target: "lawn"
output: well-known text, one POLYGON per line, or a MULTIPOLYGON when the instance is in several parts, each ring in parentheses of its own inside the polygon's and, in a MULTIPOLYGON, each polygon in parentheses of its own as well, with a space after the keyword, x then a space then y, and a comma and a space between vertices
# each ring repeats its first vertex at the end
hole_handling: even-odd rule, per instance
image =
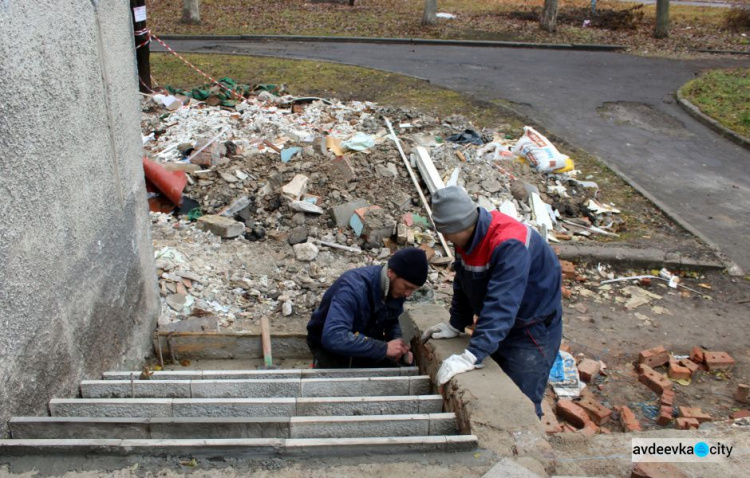
POLYGON ((750 69, 731 69, 729 70, 716 70, 710 71, 685 85, 681 90, 684 97, 697 106, 706 114, 715 119, 724 126, 745 137, 750 138, 750 69))
MULTIPOLYGON (((627 45, 634 53, 654 55, 672 55, 693 49, 748 50, 749 25, 734 31, 724 25, 727 9, 671 5, 672 23, 670 39, 660 40, 651 39, 656 8, 612 0, 598 1, 596 14, 591 14, 589 0, 561 0, 558 32, 553 34, 540 31, 537 19, 543 0, 442 0, 438 2, 438 11, 455 14, 455 19, 440 19, 435 27, 421 27, 422 0, 357 0, 353 8, 346 2, 334 3, 312 0, 201 0, 201 25, 187 25, 180 22, 182 0, 148 0, 149 25, 156 34, 222 34, 315 35, 519 41, 546 43, 588 43, 627 45)), ((750 6, 750 0, 740 1, 750 6)))

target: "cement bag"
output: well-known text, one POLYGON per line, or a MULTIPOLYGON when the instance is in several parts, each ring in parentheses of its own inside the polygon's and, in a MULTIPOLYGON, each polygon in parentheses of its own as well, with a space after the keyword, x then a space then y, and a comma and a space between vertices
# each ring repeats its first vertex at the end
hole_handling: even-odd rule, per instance
POLYGON ((557 356, 549 375, 549 383, 553 388, 558 397, 568 397, 573 398, 580 396, 580 391, 585 385, 580 381, 578 372, 575 361, 572 355, 563 351, 558 351, 557 356))
POLYGON ((568 156, 561 154, 549 140, 531 127, 526 126, 524 129, 524 134, 518 141, 511 151, 517 155, 525 158, 534 169, 543 173, 555 171, 561 172, 573 169, 572 161, 568 156))

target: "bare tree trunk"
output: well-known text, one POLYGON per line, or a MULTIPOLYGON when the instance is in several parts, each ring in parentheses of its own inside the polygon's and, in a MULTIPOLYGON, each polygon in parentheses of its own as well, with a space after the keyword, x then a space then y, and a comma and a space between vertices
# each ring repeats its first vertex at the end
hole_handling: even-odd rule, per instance
POLYGON ((424 13, 422 21, 422 25, 435 25, 437 22, 437 16, 436 18, 437 10, 437 0, 425 0, 425 4, 424 13))
POLYGON ((545 0, 543 9, 540 21, 540 28, 548 32, 556 32, 556 22, 558 11, 558 0, 545 0))
POLYGON ((669 28, 670 24, 669 17, 669 0, 657 0, 656 5, 656 23, 653 35, 656 38, 660 39, 669 37, 669 28))
POLYGON ((199 24, 201 22, 200 17, 200 0, 183 0, 183 15, 181 21, 185 23, 199 24))

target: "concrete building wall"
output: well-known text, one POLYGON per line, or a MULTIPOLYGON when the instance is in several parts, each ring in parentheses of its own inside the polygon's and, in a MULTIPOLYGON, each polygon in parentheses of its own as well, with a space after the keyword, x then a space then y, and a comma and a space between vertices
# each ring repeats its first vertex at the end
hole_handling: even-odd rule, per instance
POLYGON ((6 420, 13 415, 45 415, 49 398, 75 396, 79 380, 98 376, 105 369, 137 366, 148 352, 159 308, 141 157, 140 112, 129 2, 120 0, 0 0, 0 405, 0 437, 7 434, 6 420))

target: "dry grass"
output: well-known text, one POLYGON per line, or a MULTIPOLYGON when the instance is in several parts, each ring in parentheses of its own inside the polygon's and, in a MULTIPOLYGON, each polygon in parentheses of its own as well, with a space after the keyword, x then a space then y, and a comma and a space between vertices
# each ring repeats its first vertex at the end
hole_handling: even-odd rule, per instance
MULTIPOLYGON (((318 3, 305 0, 202 0, 202 24, 193 26, 180 23, 182 0, 148 0, 150 26, 156 34, 230 34, 323 35, 342 36, 428 38, 538 42, 543 43, 597 43, 625 45, 638 54, 675 55, 691 49, 749 50, 748 31, 728 28, 725 18, 729 9, 672 5, 670 9, 672 18, 671 37, 663 41, 650 38, 654 27, 655 8, 649 5, 642 8, 643 18, 636 21, 634 29, 611 30, 605 25, 597 26, 596 17, 591 17, 593 27, 584 27, 585 13, 591 7, 588 0, 560 1, 561 20, 568 15, 573 19, 571 23, 561 22, 557 34, 541 32, 533 12, 540 10, 544 0, 440 0, 439 11, 458 15, 454 20, 440 20, 434 28, 420 26, 423 4, 420 0, 357 0, 354 8, 345 3, 318 3), (510 19, 511 11, 530 14, 530 20, 510 19)), ((615 0, 604 0, 597 3, 598 13, 619 12, 635 6, 615 0)), ((741 0, 743 4, 750 5, 750 0, 741 0)))

